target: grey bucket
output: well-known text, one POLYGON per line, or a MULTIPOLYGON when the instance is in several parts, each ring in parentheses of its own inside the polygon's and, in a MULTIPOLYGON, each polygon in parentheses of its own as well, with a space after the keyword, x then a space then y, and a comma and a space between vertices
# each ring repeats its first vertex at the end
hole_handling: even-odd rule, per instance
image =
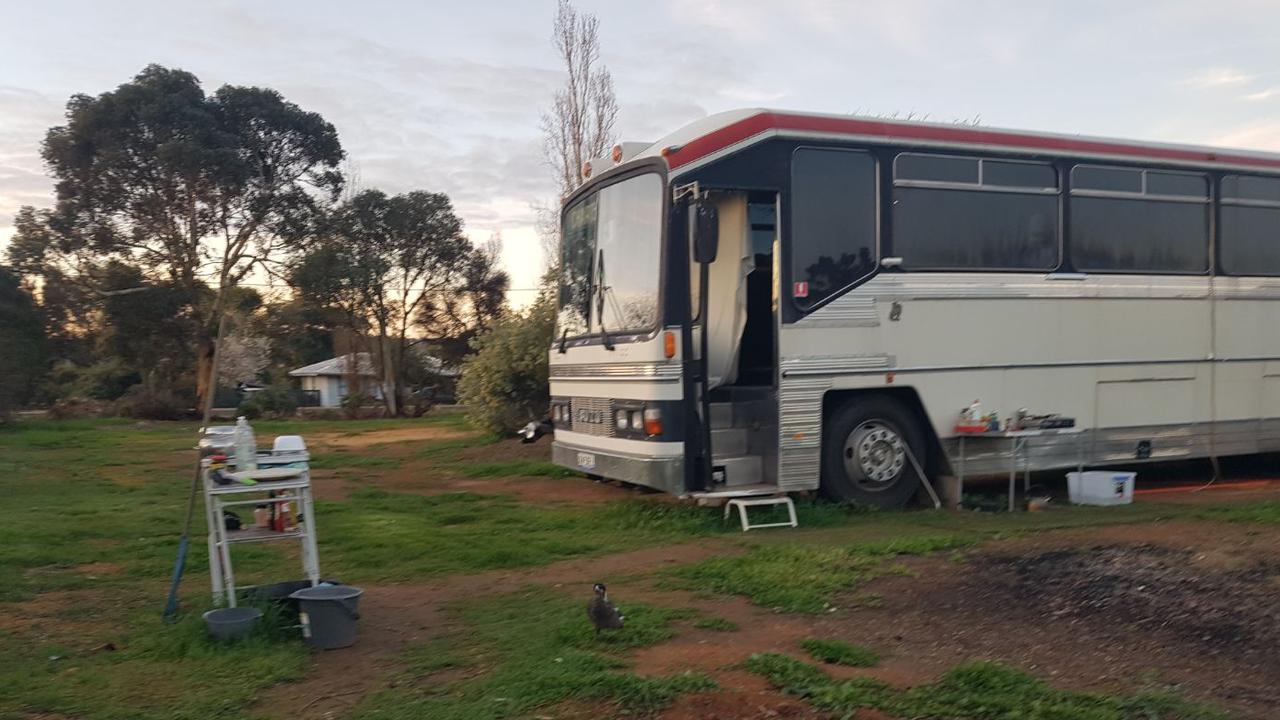
POLYGON ((237 607, 216 609, 205 612, 203 616, 209 635, 217 640, 226 641, 238 640, 248 635, 263 615, 260 609, 253 607, 237 607))
POLYGON ((351 646, 355 641, 357 621, 359 617, 358 603, 363 591, 356 587, 341 585, 322 585, 294 591, 289 597, 299 601, 300 617, 304 638, 309 645, 321 649, 333 649, 351 646))

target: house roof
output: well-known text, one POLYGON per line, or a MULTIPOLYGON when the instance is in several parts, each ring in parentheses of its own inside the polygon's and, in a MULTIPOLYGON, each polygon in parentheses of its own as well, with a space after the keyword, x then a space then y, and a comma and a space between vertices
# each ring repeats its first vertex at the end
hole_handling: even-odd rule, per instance
MULTIPOLYGON (((349 374, 351 357, 357 357, 359 374, 364 377, 377 377, 377 373, 369 353, 362 352, 333 358, 289 371, 288 375, 294 377, 327 376, 343 376, 349 374)), ((426 365, 428 370, 444 377, 455 377, 459 375, 458 368, 446 365, 439 358, 421 353, 419 359, 426 365)))
POLYGON ((374 369, 369 353, 364 352, 348 354, 309 365, 289 371, 288 375, 294 377, 323 376, 341 376, 350 374, 352 358, 355 358, 359 375, 366 377, 376 377, 377 374, 374 369))

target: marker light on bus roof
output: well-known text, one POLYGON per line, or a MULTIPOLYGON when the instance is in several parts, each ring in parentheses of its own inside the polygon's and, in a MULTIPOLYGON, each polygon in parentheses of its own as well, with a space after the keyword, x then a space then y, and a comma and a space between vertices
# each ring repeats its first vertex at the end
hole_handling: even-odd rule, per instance
POLYGON ((592 167, 590 161, 583 164, 582 173, 584 178, 590 178, 592 171, 592 167))
POLYGON ((623 156, 623 148, 621 144, 616 144, 612 149, 611 156, 614 163, 617 164, 621 163, 623 156))

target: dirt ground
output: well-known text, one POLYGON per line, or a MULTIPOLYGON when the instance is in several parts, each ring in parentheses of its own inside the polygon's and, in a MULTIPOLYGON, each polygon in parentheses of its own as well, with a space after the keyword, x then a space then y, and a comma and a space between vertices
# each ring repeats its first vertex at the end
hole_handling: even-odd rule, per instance
MULTIPOLYGON (((857 589, 860 597, 872 592, 880 601, 872 607, 852 602, 836 613, 820 616, 775 614, 735 597, 708 598, 654 587, 646 572, 739 550, 731 540, 706 541, 558 563, 545 568, 457 577, 429 584, 368 588, 360 641, 354 648, 317 654, 315 667, 304 682, 277 687, 262 698, 261 707, 307 708, 292 717, 332 719, 390 681, 401 649, 447 630, 444 605, 479 593, 534 584, 555 586, 572 596, 584 595, 582 577, 621 577, 609 586, 616 597, 668 607, 691 607, 738 624, 738 631, 720 632, 683 626, 675 638, 632 655, 635 672, 655 676, 690 670, 711 674, 721 690, 682 696, 661 715, 669 720, 828 717, 798 700, 775 693, 761 678, 737 668, 753 652, 783 652, 802 657, 797 644, 806 637, 837 638, 874 648, 886 657, 879 666, 865 669, 826 667, 836 677, 868 676, 902 687, 929 682, 957 664, 974 659, 995 659, 1014 664, 1064 689, 1125 693, 1151 686, 1178 688, 1189 697, 1228 709, 1242 718, 1272 718, 1280 702, 1280 665, 1275 663, 1280 630, 1280 608, 1273 600, 1280 587, 1280 535, 1249 526, 1196 522, 1167 522, 1048 533, 985 544, 968 552, 961 561, 937 556, 905 560, 908 573, 881 577, 857 589)), ((559 707, 546 717, 593 717, 589 707, 559 707)), ((869 710, 857 717, 876 718, 869 710)))
POLYGON ((1245 526, 1202 523, 1159 523, 1047 534, 989 545, 974 552, 962 563, 934 557, 908 562, 912 575, 877 579, 864 588, 881 596, 883 605, 816 623, 815 632, 882 649, 891 657, 869 674, 910 684, 933 677, 960 662, 975 658, 1003 660, 1024 668, 1062 688, 1116 692, 1134 691, 1149 683, 1179 686, 1191 697, 1226 708, 1246 718, 1271 718, 1280 703, 1280 670, 1276 666, 1277 608, 1273 598, 1280 583, 1280 537, 1245 526))

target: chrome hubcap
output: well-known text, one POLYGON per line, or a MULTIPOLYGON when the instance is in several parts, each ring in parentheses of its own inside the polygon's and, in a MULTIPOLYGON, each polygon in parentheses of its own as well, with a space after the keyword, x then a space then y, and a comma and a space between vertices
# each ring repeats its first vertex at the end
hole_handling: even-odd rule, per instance
POLYGON ((855 479, 855 484, 864 489, 873 491, 886 489, 899 477, 905 467, 907 459, 904 442, 895 428, 877 420, 871 420, 860 425, 851 432, 846 440, 843 450, 845 469, 847 476, 855 479))

